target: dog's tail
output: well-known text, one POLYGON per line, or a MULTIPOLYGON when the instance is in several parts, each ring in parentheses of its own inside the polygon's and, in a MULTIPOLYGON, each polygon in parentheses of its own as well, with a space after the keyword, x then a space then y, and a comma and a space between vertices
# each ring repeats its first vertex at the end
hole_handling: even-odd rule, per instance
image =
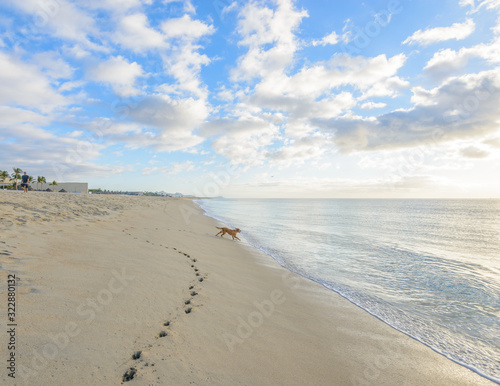
POLYGON ((222 229, 224 228, 218 227, 215 228, 223 230, 222 229))

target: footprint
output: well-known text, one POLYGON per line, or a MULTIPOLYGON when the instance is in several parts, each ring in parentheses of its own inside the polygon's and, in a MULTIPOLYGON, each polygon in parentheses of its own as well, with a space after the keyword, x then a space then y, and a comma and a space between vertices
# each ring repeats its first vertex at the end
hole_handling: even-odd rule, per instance
POLYGON ((136 352, 132 355, 132 359, 135 360, 139 359, 141 357, 142 351, 138 351, 136 352))
POLYGON ((192 309, 190 306, 189 308, 185 309, 185 313, 187 314, 191 313, 192 309))
POLYGON ((132 367, 126 371, 122 377, 122 382, 127 382, 133 379, 134 379, 134 377, 137 372, 138 371, 134 368, 132 367))
POLYGON ((167 332, 163 331, 161 331, 158 335, 159 338, 165 337, 167 336, 167 332))
POLYGON ((191 300, 186 300, 185 303, 185 305, 189 305, 191 302, 191 300))
POLYGON ((166 326, 170 326, 170 321, 166 321, 163 325, 166 326))

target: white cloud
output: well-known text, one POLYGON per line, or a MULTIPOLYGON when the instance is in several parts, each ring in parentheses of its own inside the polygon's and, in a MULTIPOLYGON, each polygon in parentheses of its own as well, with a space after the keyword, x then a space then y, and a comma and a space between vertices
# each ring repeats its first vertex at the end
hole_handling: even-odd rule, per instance
POLYGON ((493 138, 488 138, 483 141, 483 143, 488 145, 494 148, 499 148, 500 150, 500 137, 491 137, 493 138))
POLYGON ((480 2, 474 11, 476 11, 483 7, 484 7, 487 9, 496 9, 500 8, 500 0, 477 0, 480 2))
POLYGON ((70 81, 63 83, 59 86, 58 91, 61 92, 67 91, 71 90, 75 88, 78 88, 84 85, 86 83, 83 81, 70 81))
POLYGON ((201 81, 200 76, 201 67, 210 63, 210 59, 205 55, 196 52, 196 47, 189 45, 185 45, 173 50, 170 55, 165 55, 163 59, 166 71, 175 78, 176 83, 163 84, 157 88, 157 90, 169 94, 176 94, 183 95, 187 93, 196 97, 205 99, 207 96, 207 92, 201 81))
POLYGON ((193 162, 191 161, 187 161, 180 163, 174 162, 171 167, 169 171, 169 174, 177 174, 181 172, 190 171, 194 170, 195 166, 193 162))
POLYGON ((91 8, 104 9, 112 11, 118 13, 125 13, 130 10, 134 8, 140 8, 143 3, 150 4, 152 1, 130 0, 87 0, 86 3, 91 8))
POLYGON ((85 129, 86 129, 94 133, 94 136, 101 137, 111 137, 117 134, 140 134, 142 131, 141 126, 137 124, 128 122, 119 122, 112 120, 108 118, 100 118, 84 125, 85 129))
POLYGON ((79 43, 90 49, 97 50, 102 50, 103 48, 97 44, 89 40, 89 36, 99 37, 99 31, 92 16, 74 4, 65 0, 50 1, 28 0, 19 1, 13 0, 5 0, 10 4, 26 13, 33 22, 29 27, 30 35, 43 34, 47 33, 59 38, 79 43))
POLYGON ((215 31, 214 26, 206 24, 199 20, 193 20, 189 15, 185 15, 180 18, 172 18, 167 20, 162 23, 161 28, 164 34, 165 38, 169 39, 178 38, 191 41, 198 39, 204 36, 213 34, 215 31))
POLYGON ((297 119, 313 117, 328 119, 340 115, 356 105, 356 101, 350 92, 343 92, 336 94, 329 95, 318 100, 307 97, 297 97, 285 95, 281 96, 277 95, 264 94, 259 89, 257 94, 248 100, 253 105, 263 109, 271 109, 280 111, 290 118, 297 119))
MULTIPOLYGON (((347 55, 342 55, 334 56, 327 64, 321 64, 308 68, 304 68, 294 76, 292 82, 288 85, 290 89, 285 91, 298 93, 302 93, 301 92, 317 96, 326 90, 335 88, 346 85, 351 85, 367 93, 374 87, 380 84, 384 84, 394 77, 398 70, 402 67, 406 60, 405 55, 399 54, 388 59, 384 54, 373 58, 355 57, 347 55), (294 88, 299 91, 292 91, 294 88)), ((394 95, 398 89, 389 90, 387 88, 388 96, 394 95)), ((404 87, 407 84, 403 82, 404 87)))
POLYGON ((130 110, 129 118, 135 123, 145 128, 141 133, 132 135, 128 134, 115 138, 120 141, 127 143, 133 148, 146 147, 151 147, 159 151, 166 151, 185 150, 194 147, 202 142, 203 138, 194 133, 202 124, 208 115, 208 108, 203 100, 190 98, 174 100, 165 95, 159 96, 148 96, 137 102, 137 106, 130 110))
POLYGON ((266 78, 256 85, 254 93, 250 100, 253 105, 263 108, 271 108, 279 110, 289 109, 296 112, 297 117, 306 116, 308 108, 313 110, 308 116, 315 117, 314 111, 321 112, 322 117, 337 115, 354 106, 355 102, 351 93, 341 92, 334 94, 334 90, 344 86, 351 86, 356 90, 362 90, 361 100, 376 96, 396 96, 401 89, 408 87, 409 83, 401 79, 395 75, 405 62, 406 58, 403 54, 387 59, 384 54, 374 58, 353 57, 346 55, 334 56, 328 63, 319 63, 310 67, 305 67, 292 76, 281 74, 266 78))
POLYGON ((294 33, 303 18, 308 16, 307 11, 297 11, 294 7, 294 3, 290 0, 278 0, 276 9, 265 7, 254 1, 244 5, 239 13, 238 32, 241 37, 239 45, 248 47, 247 53, 238 59, 238 66, 232 72, 231 76, 234 81, 243 81, 250 80, 256 77, 264 77, 272 73, 284 71, 291 62, 298 45, 296 37, 294 33), (268 49, 266 45, 272 45, 268 49))
POLYGON ((39 114, 33 111, 23 109, 15 107, 3 106, 0 105, 0 113, 1 119, 0 128, 12 130, 15 129, 16 126, 24 124, 43 125, 47 125, 52 120, 48 116, 39 114))
POLYGON ((33 62, 46 74, 50 77, 54 79, 68 79, 73 76, 74 70, 62 57, 57 51, 48 51, 40 53, 33 55, 33 62))
POLYGON ((255 88, 248 97, 239 96, 245 105, 254 107, 258 112, 263 109, 281 112, 287 119, 287 134, 300 137, 315 129, 310 123, 310 119, 327 119, 337 117, 350 111, 360 100, 380 96, 396 96, 400 90, 408 86, 408 82, 404 81, 395 75, 402 66, 407 58, 403 55, 397 55, 388 59, 383 55, 373 58, 351 57, 347 55, 333 56, 329 62, 316 64, 310 67, 305 67, 292 76, 279 74, 263 79, 255 88), (352 93, 359 91, 363 94, 356 99, 352 93), (352 87, 352 92, 340 90, 346 86, 352 87))
POLYGON ((460 154, 464 157, 469 158, 477 158, 475 159, 487 158, 490 154, 490 152, 486 150, 479 148, 475 146, 470 146, 463 148, 460 150, 460 154))
POLYGON ((201 81, 200 76, 201 66, 210 64, 210 59, 205 55, 198 52, 202 47, 195 42, 205 36, 213 34, 215 30, 213 26, 204 23, 198 20, 192 20, 190 16, 186 15, 180 18, 170 19, 163 23, 161 27, 172 48, 164 53, 162 57, 166 72, 175 78, 176 84, 165 84, 159 87, 158 91, 164 92, 168 94, 181 94, 186 93, 201 98, 207 98, 207 93, 201 81))
POLYGON ((328 35, 327 35, 320 40, 313 40, 312 45, 315 46, 321 45, 322 46, 330 45, 334 45, 338 43, 339 41, 339 37, 335 31, 333 31, 333 32, 328 35))
POLYGON ((496 64, 500 63, 500 37, 496 35, 490 43, 483 43, 470 47, 464 47, 457 51, 449 49, 440 50, 433 55, 424 68, 427 74, 434 78, 443 78, 464 67, 470 59, 477 58, 483 59, 490 64, 496 64))
POLYGON ((107 83, 111 85, 114 91, 119 95, 125 97, 129 97, 141 93, 134 86, 137 77, 143 76, 144 73, 141 66, 135 62, 131 63, 119 55, 118 57, 112 57, 104 62, 102 62, 88 71, 87 76, 94 81, 107 83))
POLYGON ((461 6, 467 6, 474 7, 475 0, 459 0, 460 7, 461 6))
POLYGON ((434 73, 449 73, 456 69, 463 67, 467 62, 469 55, 466 53, 467 49, 463 48, 459 52, 449 49, 444 49, 439 51, 435 53, 431 59, 429 60, 424 68, 426 71, 434 73))
POLYGON ((367 110, 382 108, 386 107, 388 105, 385 103, 381 103, 383 102, 378 103, 372 102, 366 102, 361 105, 361 108, 367 110))
POLYGON ((184 3, 183 11, 186 13, 190 13, 192 14, 196 13, 196 10, 191 1, 192 0, 163 0, 163 2, 167 4, 174 3, 184 3))
POLYGON ((440 27, 423 30, 419 30, 405 40, 402 44, 413 44, 428 45, 434 43, 453 39, 458 40, 463 40, 474 32, 475 28, 475 24, 472 19, 468 19, 463 23, 455 23, 449 27, 440 27))
POLYGON ((327 120, 311 120, 324 130, 335 133, 335 141, 338 147, 344 152, 390 148, 397 148, 436 143, 457 139, 483 135, 494 132, 499 128, 500 113, 497 107, 500 102, 500 71, 496 70, 482 72, 478 74, 470 74, 449 79, 437 88, 430 90, 415 88, 414 107, 408 110, 401 110, 386 114, 376 118, 364 119, 358 117, 342 118, 327 120))
POLYGON ((151 49, 168 47, 164 40, 164 36, 160 32, 149 26, 148 20, 146 15, 142 13, 135 13, 124 17, 120 20, 117 28, 112 37, 115 42, 126 48, 130 49, 135 52, 143 52, 151 49))
POLYGON ((120 171, 124 167, 113 168, 103 165, 97 165, 92 162, 98 157, 105 146, 90 138, 75 137, 70 134, 66 135, 56 134, 50 131, 37 127, 32 124, 23 123, 15 126, 8 133, 0 131, 0 164, 15 165, 20 165, 32 175, 41 175, 46 176, 48 180, 66 181, 74 179, 82 179, 85 175, 93 177, 114 171, 120 171), (15 142, 9 141, 4 141, 5 135, 19 139, 15 142))
POLYGON ((41 73, 36 66, 24 63, 19 59, 13 56, 0 52, 0 85, 0 103, 8 105, 17 105, 35 109, 44 112, 48 112, 54 109, 68 104, 70 101, 60 94, 53 88, 49 79, 41 73))
MULTIPOLYGON (((217 120, 204 126, 205 130, 214 126, 221 128, 227 127, 227 133, 216 138, 212 143, 214 150, 232 161, 250 164, 259 164, 268 160, 288 162, 298 162, 302 159, 317 157, 323 153, 323 148, 313 149, 304 145, 310 140, 317 127, 311 121, 335 119, 343 115, 348 116, 359 101, 376 96, 396 97, 401 89, 408 87, 409 83, 395 76, 407 59, 403 54, 388 58, 384 54, 374 58, 352 57, 348 55, 335 55, 327 62, 321 62, 302 69, 290 76, 280 72, 265 77, 252 89, 248 88, 234 93, 224 89, 229 99, 236 98, 240 102, 231 107, 235 119, 217 120), (278 128, 284 128, 284 134, 294 141, 294 145, 286 144, 278 151, 273 152, 267 148, 280 138, 278 128), (352 88, 352 92, 344 90, 348 87, 352 88), (257 126, 257 131, 249 130, 257 126), (355 98, 354 93, 362 94, 355 98)), ((315 143, 319 146, 320 140, 315 137, 315 143)))
POLYGON ((277 150, 268 152, 266 156, 271 162, 273 164, 285 165, 289 166, 293 164, 303 164, 305 161, 320 157, 330 148, 331 148, 333 144, 329 138, 322 133, 316 132, 317 133, 291 141, 277 150))
POLYGON ((247 115, 234 119, 221 119, 213 120, 205 124, 201 134, 208 136, 216 136, 212 141, 212 148, 215 152, 236 163, 240 163, 250 165, 255 165, 263 163, 265 159, 265 149, 273 143, 279 136, 279 126, 273 124, 265 117, 247 115))

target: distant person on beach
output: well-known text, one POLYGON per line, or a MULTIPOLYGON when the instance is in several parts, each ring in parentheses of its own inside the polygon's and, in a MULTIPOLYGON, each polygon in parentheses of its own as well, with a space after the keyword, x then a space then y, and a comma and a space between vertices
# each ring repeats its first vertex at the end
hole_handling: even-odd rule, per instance
POLYGON ((26 194, 28 191, 28 185, 29 177, 25 171, 24 174, 22 177, 22 181, 21 186, 26 194))

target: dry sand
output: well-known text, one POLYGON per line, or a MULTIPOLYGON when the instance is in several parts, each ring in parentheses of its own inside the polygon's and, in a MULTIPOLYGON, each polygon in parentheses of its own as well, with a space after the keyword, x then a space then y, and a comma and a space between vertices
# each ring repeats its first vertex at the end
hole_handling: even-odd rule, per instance
POLYGON ((485 385, 493 383, 439 355, 427 347, 393 329, 336 294, 315 283, 288 272, 270 258, 242 242, 215 236, 217 223, 206 215, 191 201, 171 198, 139 197, 0 191, 1 330, 0 335, 1 383, 7 385, 117 385, 124 381, 124 374, 134 373, 129 385, 186 385, 190 384, 249 385, 485 385), (15 350, 8 349, 7 290, 8 275, 16 276, 15 350), (15 354, 15 379, 9 378, 6 364, 13 350, 15 354), (138 359, 131 358, 139 351, 138 359))

